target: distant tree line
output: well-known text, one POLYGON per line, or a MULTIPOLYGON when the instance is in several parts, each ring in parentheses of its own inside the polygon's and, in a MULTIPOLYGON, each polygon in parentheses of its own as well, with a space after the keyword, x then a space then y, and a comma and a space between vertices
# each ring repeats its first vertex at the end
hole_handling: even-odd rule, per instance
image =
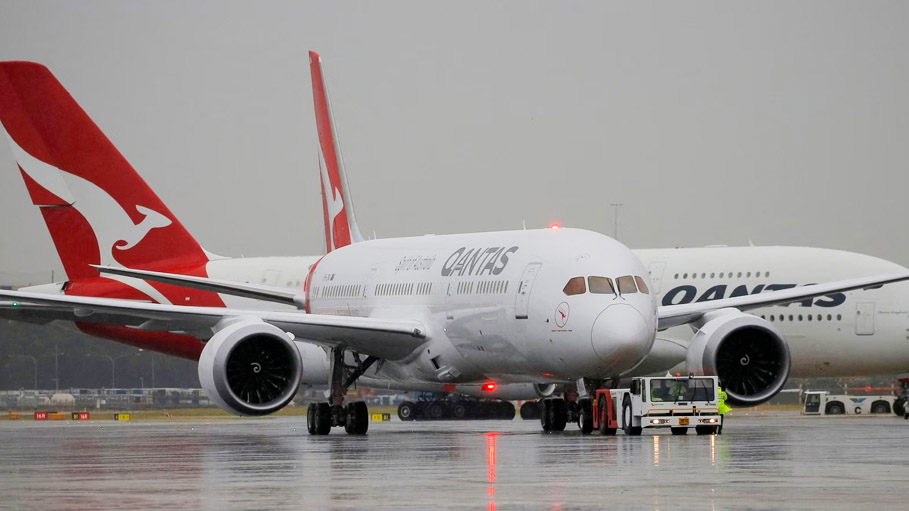
POLYGON ((39 325, 0 319, 0 390, 34 389, 35 385, 35 371, 37 367, 37 384, 39 389, 102 388, 113 388, 168 387, 196 388, 200 386, 195 362, 119 344, 87 335, 77 330, 72 324, 57 322, 46 325, 39 325))

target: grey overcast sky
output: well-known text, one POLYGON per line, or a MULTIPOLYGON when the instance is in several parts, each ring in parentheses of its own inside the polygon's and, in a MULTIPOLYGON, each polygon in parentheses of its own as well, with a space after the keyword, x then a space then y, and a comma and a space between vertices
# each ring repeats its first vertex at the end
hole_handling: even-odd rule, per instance
MULTIPOLYGON (((621 201, 618 238, 632 248, 748 244, 817 246, 863 252, 909 265, 909 240, 906 235, 909 146, 909 3, 901 1, 635 2, 182 2, 45 2, 4 0, 0 5, 0 60, 33 60, 47 65, 200 242, 210 251, 230 256, 307 255, 323 251, 316 137, 306 50, 322 53, 356 209, 364 233, 382 237, 508 229, 547 226, 551 221, 613 234, 613 203, 621 201)), ((0 146, 0 277, 41 281, 63 270, 37 209, 31 205, 6 143, 0 146)))

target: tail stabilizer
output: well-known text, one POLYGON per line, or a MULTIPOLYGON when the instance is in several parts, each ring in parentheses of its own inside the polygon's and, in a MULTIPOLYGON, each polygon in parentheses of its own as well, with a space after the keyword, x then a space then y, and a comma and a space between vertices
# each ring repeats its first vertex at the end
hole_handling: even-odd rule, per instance
POLYGON ((203 249, 95 124, 49 70, 44 65, 28 62, 0 62, 0 120, 33 203, 40 208, 69 279, 96 277, 99 273, 90 265, 120 265, 131 268, 159 269, 193 265, 206 262, 209 258, 203 249))
POLYGON ((315 114, 319 140, 320 158, 320 176, 323 193, 323 213, 325 221, 326 251, 329 252, 347 245, 363 241, 357 224, 351 199, 336 129, 322 67, 321 58, 317 52, 309 51, 315 114))

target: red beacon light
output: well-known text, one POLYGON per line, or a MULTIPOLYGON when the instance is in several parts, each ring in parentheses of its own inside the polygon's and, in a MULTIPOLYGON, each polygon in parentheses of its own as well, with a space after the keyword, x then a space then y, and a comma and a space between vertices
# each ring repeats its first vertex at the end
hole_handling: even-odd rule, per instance
POLYGON ((483 383, 482 389, 483 391, 490 392, 494 391, 496 388, 496 384, 493 382, 488 382, 484 384, 483 383))
POLYGON ((550 225, 549 229, 555 231, 560 229, 561 227, 560 223, 554 222, 550 225))

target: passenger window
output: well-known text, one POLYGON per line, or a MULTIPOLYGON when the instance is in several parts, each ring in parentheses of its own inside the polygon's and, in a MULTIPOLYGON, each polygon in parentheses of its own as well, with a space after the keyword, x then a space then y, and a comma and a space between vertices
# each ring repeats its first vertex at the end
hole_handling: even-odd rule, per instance
POLYGON ((649 291, 643 279, 639 276, 634 276, 635 280, 637 284, 638 289, 641 293, 648 294, 649 294, 649 291))
POLYGON ((564 293, 569 296, 573 295, 584 294, 586 291, 585 281, 584 277, 576 277, 571 279, 570 279, 566 285, 563 289, 564 293))
POLYGON ((613 283, 610 278, 597 276, 588 277, 589 291, 594 294, 615 294, 613 283))
POLYGON ((619 293, 624 294, 629 294, 637 292, 634 281, 633 277, 629 276, 625 276, 615 279, 619 289, 619 293))

